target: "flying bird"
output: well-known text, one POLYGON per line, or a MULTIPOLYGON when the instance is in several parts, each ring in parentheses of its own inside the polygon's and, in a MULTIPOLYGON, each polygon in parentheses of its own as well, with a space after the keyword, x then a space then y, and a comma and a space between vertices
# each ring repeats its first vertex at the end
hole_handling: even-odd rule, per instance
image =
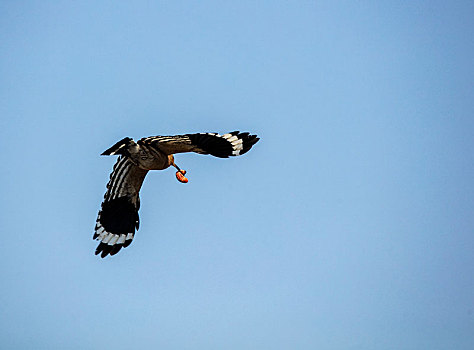
POLYGON ((249 151, 259 138, 246 132, 235 131, 221 135, 217 133, 205 133, 168 136, 155 136, 143 138, 136 142, 128 137, 121 140, 105 151, 100 155, 120 155, 113 168, 96 222, 95 231, 92 239, 100 241, 95 253, 103 258, 109 254, 114 255, 124 248, 130 245, 139 226, 139 217, 138 212, 140 205, 139 192, 146 175, 151 170, 162 170, 172 166, 177 169, 176 176, 180 182, 188 182, 185 176, 186 171, 179 168, 175 163, 174 154, 178 153, 191 152, 202 154, 209 154, 216 157, 223 158, 242 155, 249 151))

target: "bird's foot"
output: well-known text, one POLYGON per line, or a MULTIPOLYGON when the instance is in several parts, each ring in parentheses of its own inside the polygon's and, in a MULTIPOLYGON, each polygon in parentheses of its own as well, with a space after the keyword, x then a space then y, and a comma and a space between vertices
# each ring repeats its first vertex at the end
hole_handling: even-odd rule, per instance
POLYGON ((177 180, 181 182, 182 183, 187 183, 188 181, 188 179, 184 176, 186 173, 186 171, 184 170, 180 170, 176 172, 176 176, 177 180))

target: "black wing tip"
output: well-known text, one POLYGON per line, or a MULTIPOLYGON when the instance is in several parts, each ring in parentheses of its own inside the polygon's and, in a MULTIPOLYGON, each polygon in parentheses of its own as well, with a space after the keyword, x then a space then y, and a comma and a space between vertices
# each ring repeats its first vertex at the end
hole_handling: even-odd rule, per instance
POLYGON ((99 255, 100 253, 100 257, 103 258, 107 257, 108 255, 112 256, 118 253, 121 249, 123 245, 121 244, 109 245, 102 242, 101 242, 96 249, 95 254, 95 255, 99 255))
POLYGON ((223 135, 211 133, 191 134, 186 135, 191 139, 191 142, 204 152, 199 152, 199 153, 212 155, 219 158, 228 158, 232 156, 238 156, 244 154, 250 150, 254 144, 260 140, 256 135, 252 135, 248 132, 233 131, 223 134, 223 135), (229 135, 230 135, 234 138, 233 141, 229 141, 229 135), (235 142, 236 139, 241 140, 241 144, 235 142))
MULTIPOLYGON (((99 255, 103 258, 110 254, 112 256, 118 253, 122 247, 127 247, 132 241, 135 231, 138 230, 139 222, 138 208, 136 203, 132 203, 129 197, 120 197, 110 200, 103 201, 96 226, 96 230, 101 226, 107 234, 112 234, 121 236, 124 235, 128 236, 129 233, 132 233, 132 237, 126 240, 122 243, 116 243, 110 246, 108 243, 100 242, 95 251, 95 255, 99 255)), ((93 239, 97 239, 99 236, 96 231, 93 236, 93 239)))
POLYGON ((243 148, 239 155, 242 155, 248 152, 260 139, 257 135, 251 135, 250 133, 246 132, 241 134, 237 136, 242 139, 243 143, 243 148))
POLYGON ((123 243, 111 245, 101 242, 100 242, 95 251, 95 255, 100 255, 101 258, 104 258, 108 256, 108 255, 113 256, 117 254, 122 248, 126 248, 127 247, 131 244, 132 240, 128 240, 123 243))
POLYGON ((107 256, 111 250, 113 246, 111 246, 105 243, 101 242, 100 242, 96 249, 95 254, 95 255, 99 255, 100 253, 101 258, 103 258, 107 256))
POLYGON ((112 256, 116 254, 121 250, 122 246, 122 244, 115 244, 109 254, 111 255, 109 256, 112 256))
POLYGON ((236 132, 229 133, 247 142, 252 141, 254 145, 257 141, 261 139, 257 136, 259 135, 250 134, 250 132, 236 132))

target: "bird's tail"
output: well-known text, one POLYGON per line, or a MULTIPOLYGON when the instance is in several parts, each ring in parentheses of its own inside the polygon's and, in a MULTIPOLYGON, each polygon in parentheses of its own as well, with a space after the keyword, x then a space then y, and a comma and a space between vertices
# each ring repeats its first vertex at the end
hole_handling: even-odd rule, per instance
POLYGON ((102 155, 128 155, 128 151, 129 147, 135 144, 135 142, 132 138, 126 137, 118 142, 108 149, 101 154, 102 155))

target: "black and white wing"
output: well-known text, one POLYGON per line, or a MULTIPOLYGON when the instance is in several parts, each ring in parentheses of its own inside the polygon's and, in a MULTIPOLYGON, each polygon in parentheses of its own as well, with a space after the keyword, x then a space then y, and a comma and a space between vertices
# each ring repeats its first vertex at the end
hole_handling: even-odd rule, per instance
POLYGON ((139 197, 139 191, 146 175, 148 171, 142 169, 136 165, 126 156, 120 156, 115 164, 109 180, 103 202, 96 221, 95 232, 93 238, 101 242, 95 252, 96 255, 101 254, 102 259, 109 254, 114 255, 123 247, 127 247, 132 242, 135 232, 139 227, 139 217, 138 212, 140 204, 139 197))
POLYGON ((192 152, 203 154, 209 154, 216 157, 225 158, 232 156, 242 155, 249 151, 254 144, 258 142, 259 138, 255 135, 250 135, 248 132, 242 133, 236 131, 221 135, 217 133, 208 133, 190 134, 170 136, 155 136, 140 139, 137 144, 155 148, 168 155, 177 153, 192 152))

